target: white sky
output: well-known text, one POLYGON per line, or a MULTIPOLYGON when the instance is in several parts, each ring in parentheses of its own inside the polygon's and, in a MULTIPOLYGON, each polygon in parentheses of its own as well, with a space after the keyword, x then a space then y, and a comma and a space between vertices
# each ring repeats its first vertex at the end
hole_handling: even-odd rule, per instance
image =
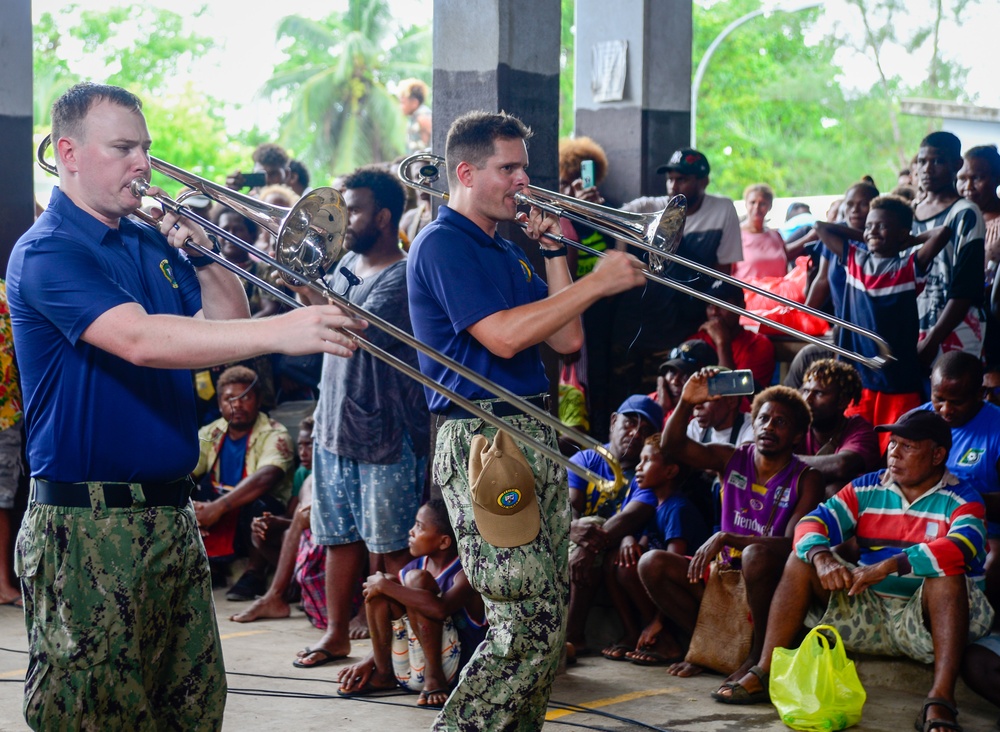
MULTIPOLYGON (((214 36, 222 49, 206 57, 188 72, 195 84, 214 97, 243 107, 242 111, 231 118, 231 125, 246 129, 256 123, 263 129, 274 129, 277 112, 270 104, 255 96, 280 56, 273 42, 276 24, 281 17, 293 13, 314 19, 346 8, 348 0, 288 0, 277 2, 248 4, 243 0, 144 0, 144 4, 189 14, 204 4, 209 7, 193 29, 202 34, 214 36)), ((944 56, 958 61, 969 68, 968 90, 978 96, 978 104, 1000 108, 1000 86, 990 54, 995 51, 995 34, 1000 25, 1000 0, 979 0, 969 5, 960 28, 952 21, 945 24, 942 34, 944 56)), ((909 83, 917 83, 925 72, 929 55, 911 56, 898 49, 887 54, 883 61, 888 75, 901 74, 909 83)), ((844 86, 868 87, 876 77, 872 62, 847 49, 841 49, 838 58, 845 70, 844 86)), ((434 1, 430 0, 389 0, 390 6, 402 25, 430 22, 434 1)), ((856 11, 849 9, 844 0, 826 0, 822 24, 856 32, 860 25, 856 11)), ((34 18, 47 11, 54 13, 66 4, 65 0, 32 0, 34 18)), ((119 0, 73 0, 82 9, 103 9, 119 0)), ((101 68, 87 68, 83 59, 71 65, 75 72, 101 77, 101 68)), ((801 4, 801 0, 776 0, 771 4, 791 6, 801 4)), ((753 20, 735 33, 753 32, 753 20)), ((928 0, 914 0, 913 7, 924 7, 928 0)))

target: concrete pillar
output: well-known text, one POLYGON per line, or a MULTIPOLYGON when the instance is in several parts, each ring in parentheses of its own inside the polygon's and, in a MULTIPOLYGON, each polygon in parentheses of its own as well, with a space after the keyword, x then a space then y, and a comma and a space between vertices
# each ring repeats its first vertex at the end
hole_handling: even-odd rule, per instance
POLYGON ((0 263, 0 276, 5 276, 8 258, 15 242, 34 221, 32 115, 32 33, 30 0, 10 0, 4 4, 3 21, 0 25, 0 139, 5 141, 0 147, 0 263))
MULTIPOLYGON (((435 0, 433 28, 433 152, 444 157, 448 129, 456 118, 470 110, 505 111, 519 117, 534 133, 528 144, 531 184, 552 190, 558 189, 558 118, 559 88, 560 0, 435 0)), ((522 246, 536 271, 544 272, 544 264, 538 253, 538 245, 525 237, 515 224, 500 226, 500 234, 522 246)), ((558 375, 557 359, 552 351, 542 349, 547 371, 554 388, 558 375)))
POLYGON ((434 6, 433 148, 435 153, 444 156, 447 131, 452 122, 463 113, 476 110, 506 111, 518 117, 532 128, 534 135, 529 144, 530 173, 532 184, 551 189, 557 187, 558 171, 557 139, 558 135, 559 55, 561 6, 558 0, 436 0, 434 6))
POLYGON ((610 201, 625 202, 641 195, 662 195, 665 191, 664 177, 656 175, 656 168, 668 160, 671 152, 689 143, 691 78, 692 0, 623 0, 610 4, 605 0, 576 0, 575 77, 576 136, 589 136, 603 146, 609 158, 609 172, 601 191, 610 201), (627 65, 623 98, 619 101, 596 101, 592 89, 594 47, 612 41, 627 41, 627 65))

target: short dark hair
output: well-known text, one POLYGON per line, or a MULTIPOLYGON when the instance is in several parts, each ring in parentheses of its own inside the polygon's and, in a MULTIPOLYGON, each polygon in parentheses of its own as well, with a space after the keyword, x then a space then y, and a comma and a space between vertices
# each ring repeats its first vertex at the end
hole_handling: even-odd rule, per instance
POLYGON ((53 147, 61 137, 82 134, 82 122, 92 108, 103 100, 141 114, 142 102, 137 96, 119 86, 82 82, 71 87, 54 102, 51 109, 51 121, 52 125, 51 138, 53 147))
POLYGON ((473 111, 458 117, 452 124, 447 136, 446 147, 446 163, 449 185, 455 190, 459 185, 456 174, 457 166, 464 161, 481 169, 495 151, 495 143, 497 139, 513 140, 520 139, 525 141, 531 138, 533 132, 520 119, 503 111, 496 113, 481 111, 473 111))
POLYGON ((890 195, 883 195, 872 200, 869 207, 869 211, 880 210, 885 211, 896 218, 901 227, 908 229, 912 228, 913 216, 913 211, 908 202, 901 197, 890 195))
POLYGON ((959 138, 952 133, 938 130, 929 134, 920 143, 920 148, 929 147, 934 148, 944 153, 954 160, 961 160, 961 143, 959 138))
POLYGON ((995 145, 974 146, 965 152, 964 157, 969 158, 981 159, 987 163, 994 178, 995 179, 1000 179, 1000 153, 995 145))
POLYGON ((368 165, 359 168, 352 173, 344 177, 343 185, 345 190, 359 189, 364 188, 371 190, 376 211, 383 209, 389 209, 391 216, 391 227, 397 230, 405 205, 406 192, 397 176, 378 165, 368 165))
POLYGON ((306 431, 311 433, 314 431, 315 423, 315 418, 311 415, 302 419, 299 424, 299 431, 306 431))
POLYGON ((934 364, 932 372, 939 374, 941 378, 951 380, 967 379, 978 388, 982 385, 984 370, 981 360, 973 354, 962 351, 948 351, 941 355, 934 364))
POLYGON ((424 504, 432 516, 432 520, 439 533, 451 538, 453 545, 456 541, 455 533, 451 524, 446 505, 443 499, 438 498, 431 499, 424 504))
POLYGON ((743 290, 739 287, 723 280, 716 280, 709 288, 709 294, 728 303, 733 304, 742 305, 745 301, 745 295, 743 290))
POLYGON ((789 386, 777 385, 768 388, 761 392, 754 398, 751 408, 751 421, 755 422, 759 412, 764 404, 772 402, 781 404, 790 408, 795 425, 796 432, 804 432, 809 429, 811 422, 811 410, 799 392, 789 386))
POLYGON ((861 180, 851 185, 845 192, 845 197, 849 195, 851 191, 856 190, 861 191, 868 195, 870 201, 880 195, 880 191, 874 184, 864 180, 861 180))
POLYGON ((241 217, 247 229, 249 238, 249 244, 254 244, 258 238, 259 230, 259 224, 255 221, 235 210, 224 206, 215 206, 210 212, 208 217, 214 224, 219 225, 223 216, 229 214, 241 217))
POLYGON ((252 155, 253 161, 263 166, 275 168, 287 168, 289 165, 290 157, 283 147, 274 143, 261 143, 254 151, 252 155))
POLYGON ((249 385, 258 396, 261 392, 261 385, 257 374, 253 369, 240 365, 230 367, 223 371, 218 380, 215 388, 220 395, 224 387, 233 384, 242 384, 249 385))
POLYGON ((303 162, 296 159, 289 160, 288 166, 289 170, 295 174, 300 184, 304 187, 309 188, 310 176, 307 168, 303 162))
POLYGON ((858 370, 851 364, 835 359, 824 358, 814 361, 805 372, 802 383, 812 379, 826 386, 835 386, 840 397, 848 397, 848 404, 854 404, 860 402, 863 387, 858 370))

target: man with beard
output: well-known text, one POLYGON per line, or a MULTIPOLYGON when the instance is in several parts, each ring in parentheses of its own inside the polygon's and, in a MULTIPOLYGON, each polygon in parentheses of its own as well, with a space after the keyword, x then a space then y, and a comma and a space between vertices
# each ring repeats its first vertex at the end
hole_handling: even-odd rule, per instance
MULTIPOLYGON (((326 596, 329 627, 318 643, 301 651, 292 664, 309 669, 349 655, 351 644, 351 607, 358 579, 380 571, 395 575, 409 561, 408 534, 422 500, 429 441, 429 418, 425 399, 418 383, 363 350, 348 369, 334 359, 324 359, 319 400, 315 411, 312 528, 315 543, 327 546, 326 596), (364 567, 367 550, 370 565, 364 567)), ((346 299, 407 332, 412 332, 407 304, 406 257, 399 245, 398 232, 406 193, 394 175, 373 165, 359 169, 344 179, 344 199, 349 214, 344 246, 348 251, 327 283, 337 292, 347 291, 346 299), (350 287, 344 268, 363 281, 350 287)), ((417 367, 416 351, 383 332, 373 328, 365 335, 371 342, 417 367)), ((310 290, 300 291, 307 300, 322 299, 310 290)))
MULTIPOLYGON (((920 408, 940 414, 951 430, 953 444, 945 464, 951 473, 968 481, 980 495, 996 494, 1000 489, 1000 408, 983 400, 983 368, 980 359, 961 351, 954 351, 942 355, 935 364, 931 376, 931 400, 920 408)), ((994 608, 1000 607, 1000 562, 995 561, 1000 548, 1000 524, 994 520, 987 523, 987 538, 990 550, 985 563, 987 596, 994 608)))
POLYGON ((878 439, 870 422, 858 415, 848 417, 843 414, 850 405, 859 402, 862 392, 862 383, 858 371, 851 364, 833 359, 821 359, 812 363, 806 372, 800 392, 812 412, 811 425, 797 454, 801 461, 822 473, 826 486, 826 496, 831 497, 847 482, 862 474, 877 468, 880 462, 878 439))
MULTIPOLYGON (((818 504, 823 490, 822 476, 794 456, 793 449, 810 427, 810 410, 798 392, 779 385, 764 390, 752 401, 751 418, 754 428, 754 442, 738 447, 724 443, 700 444, 685 433, 695 406, 718 397, 709 395, 707 381, 719 369, 706 367, 694 375, 685 386, 678 405, 668 419, 661 443, 679 463, 697 470, 712 470, 720 473, 722 486, 721 528, 690 557, 659 549, 644 554, 639 562, 639 576, 657 607, 687 636, 692 635, 712 561, 742 570, 755 633, 750 655, 729 680, 738 679, 759 660, 770 601, 791 548, 795 523, 818 504)), ((667 668, 671 675, 689 676, 701 673, 701 667, 682 661, 667 668)))
MULTIPOLYGON (((574 515, 570 532, 571 544, 569 557, 571 588, 567 625, 567 641, 572 644, 574 654, 578 656, 585 646, 584 632, 588 613, 599 584, 602 561, 611 561, 603 555, 609 549, 614 550, 624 536, 640 531, 655 514, 657 499, 652 490, 642 490, 635 483, 634 474, 645 439, 657 431, 663 420, 663 412, 659 405, 647 396, 638 394, 628 397, 610 418, 610 442, 604 445, 619 463, 627 482, 618 496, 607 496, 575 474, 568 475, 570 500, 574 515)), ((570 460, 607 478, 612 478, 610 466, 594 449, 577 452, 570 460)), ((604 652, 624 652, 634 647, 634 641, 631 646, 623 645, 624 651, 617 644, 604 652)))

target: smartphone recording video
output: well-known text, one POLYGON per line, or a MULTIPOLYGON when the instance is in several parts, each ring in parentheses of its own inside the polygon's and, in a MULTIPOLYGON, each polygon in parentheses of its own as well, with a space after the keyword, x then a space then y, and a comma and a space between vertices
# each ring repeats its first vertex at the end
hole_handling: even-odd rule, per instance
POLYGON ((710 376, 706 382, 709 394, 713 396, 744 395, 752 395, 754 391, 754 381, 752 371, 748 370, 736 370, 732 371, 723 371, 710 376))

